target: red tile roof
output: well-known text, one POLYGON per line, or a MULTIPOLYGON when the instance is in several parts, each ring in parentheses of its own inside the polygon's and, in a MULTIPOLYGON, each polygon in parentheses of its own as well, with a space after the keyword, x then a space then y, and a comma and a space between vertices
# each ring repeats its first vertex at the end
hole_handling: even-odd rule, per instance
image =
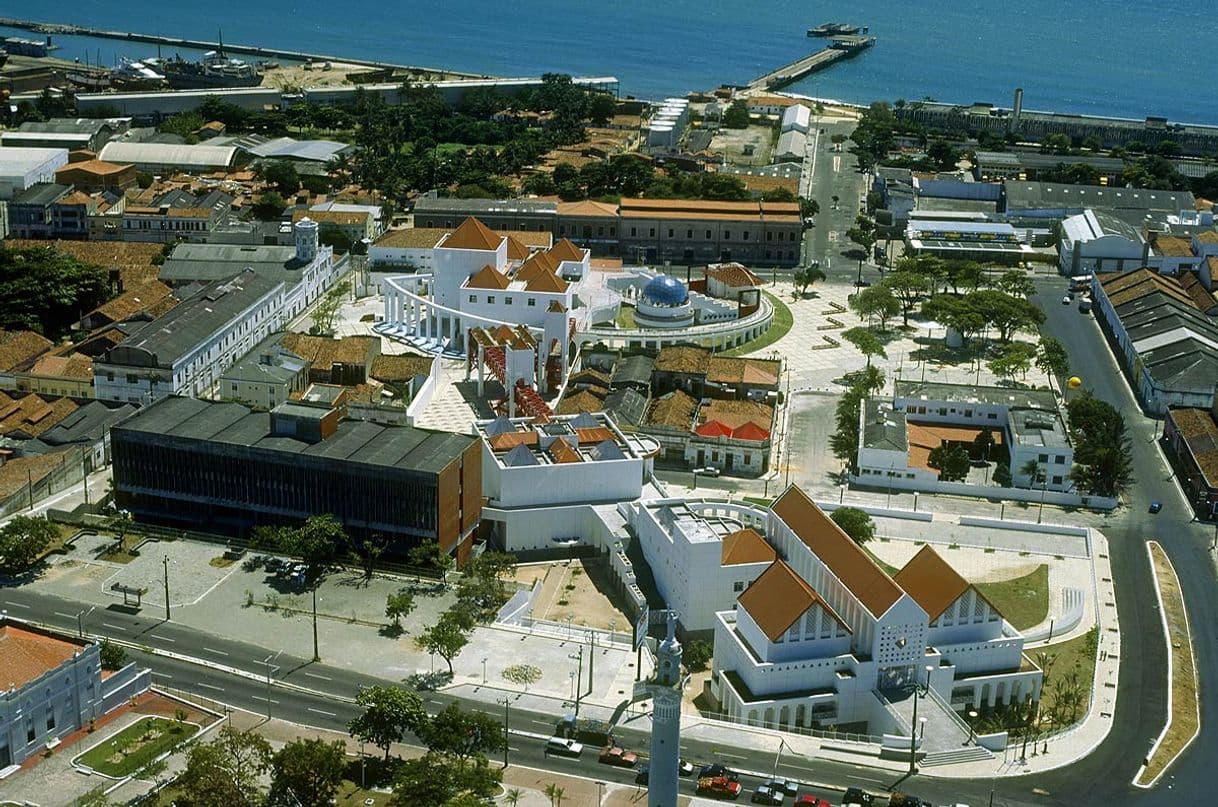
POLYGON ((745 528, 725 536, 722 541, 721 562, 723 566, 764 562, 773 562, 778 557, 776 552, 754 528, 745 528))
POLYGON ((502 290, 507 289, 510 284, 509 277, 499 272, 492 266, 488 264, 467 280, 466 288, 502 290))
POLYGON ((490 251, 497 250, 503 238, 488 227, 475 217, 468 217, 441 243, 442 248, 490 251))
POLYGON ((0 627, 0 686, 19 688, 70 660, 82 648, 80 644, 61 639, 9 623, 0 627))
POLYGON ((819 605, 841 625, 848 629, 847 625, 807 582, 782 560, 777 560, 748 587, 738 598, 739 606, 745 610, 772 642, 777 642, 813 605, 819 605))

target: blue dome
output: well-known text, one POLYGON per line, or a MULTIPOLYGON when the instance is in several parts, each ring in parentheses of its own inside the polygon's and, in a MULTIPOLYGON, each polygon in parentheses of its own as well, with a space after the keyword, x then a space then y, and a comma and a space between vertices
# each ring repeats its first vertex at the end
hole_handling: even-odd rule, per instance
POLYGON ((684 284, 674 277, 667 275, 659 275, 648 282, 644 288, 642 294, 644 299, 657 305, 674 307, 684 305, 688 300, 688 292, 684 284))

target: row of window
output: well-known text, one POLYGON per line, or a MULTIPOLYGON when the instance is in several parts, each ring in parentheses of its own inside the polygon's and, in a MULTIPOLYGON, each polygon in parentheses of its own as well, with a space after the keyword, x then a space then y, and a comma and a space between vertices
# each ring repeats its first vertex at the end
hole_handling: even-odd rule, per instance
MULTIPOLYGON (((485 300, 486 304, 495 304, 496 300, 496 295, 487 295, 485 300)), ((503 304, 509 306, 513 305, 513 296, 505 296, 503 299, 503 304)), ((471 293, 468 297, 468 302, 473 303, 478 303, 477 295, 471 293)), ((535 307, 536 303, 536 298, 526 298, 528 307, 535 307)))
MULTIPOLYGON (((722 235, 722 240, 731 240, 731 230, 723 230, 722 235)), ((668 228, 666 237, 670 239, 676 238, 674 228, 668 228)), ((713 230, 707 228, 704 240, 713 240, 713 230)), ((685 238, 691 240, 695 238, 693 229, 687 229, 685 238)), ((741 240, 750 241, 750 231, 744 229, 741 240)), ((778 230, 777 237, 778 242, 785 240, 786 233, 778 230)), ((766 241, 774 240, 774 231, 766 231, 766 241)), ((630 237, 638 237, 637 227, 630 227, 630 237)), ((648 237, 654 238, 656 234, 656 228, 652 227, 648 231, 648 237)), ((791 233, 790 241, 798 240, 796 233, 791 233)))

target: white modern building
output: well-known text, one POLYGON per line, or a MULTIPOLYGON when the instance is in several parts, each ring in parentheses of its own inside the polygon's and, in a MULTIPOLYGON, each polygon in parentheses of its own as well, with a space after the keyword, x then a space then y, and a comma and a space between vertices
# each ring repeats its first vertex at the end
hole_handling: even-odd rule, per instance
POLYGON ((663 153, 676 150, 689 122, 689 102, 682 98, 667 98, 653 113, 646 127, 646 146, 650 153, 663 153))
POLYGON ((68 150, 64 148, 42 148, 1 146, 0 151, 0 201, 8 201, 21 192, 38 183, 54 183, 56 170, 68 164, 68 150))
POLYGON ((795 130, 789 130, 783 132, 779 137, 775 149, 773 158, 775 162, 801 162, 805 159, 808 141, 806 133, 795 130))
POLYGON ((102 677, 99 642, 56 633, 0 615, 0 673, 5 683, 0 695, 0 782, 30 756, 51 753, 64 737, 81 729, 150 687, 150 670, 139 670, 133 662, 102 677))
POLYGON ((1042 673, 1023 653, 1023 639, 972 585, 959 576, 928 545, 894 576, 889 576, 802 491, 792 486, 769 509, 764 538, 779 556, 738 597, 735 607, 716 614, 711 692, 725 712, 744 723, 774 727, 809 727, 866 722, 871 733, 907 733, 913 729, 902 721, 899 705, 914 685, 929 687, 934 696, 922 700, 926 711, 994 706, 1039 699, 1042 673))

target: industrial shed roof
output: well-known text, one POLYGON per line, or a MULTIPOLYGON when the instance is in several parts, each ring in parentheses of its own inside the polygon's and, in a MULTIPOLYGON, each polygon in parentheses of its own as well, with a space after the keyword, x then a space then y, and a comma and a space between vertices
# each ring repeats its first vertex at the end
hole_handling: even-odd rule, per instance
POLYGON ((237 148, 232 146, 219 146, 158 143, 112 142, 104 146, 97 157, 104 161, 145 165, 150 164, 179 167, 186 169, 207 169, 232 167, 236 158, 237 148))

